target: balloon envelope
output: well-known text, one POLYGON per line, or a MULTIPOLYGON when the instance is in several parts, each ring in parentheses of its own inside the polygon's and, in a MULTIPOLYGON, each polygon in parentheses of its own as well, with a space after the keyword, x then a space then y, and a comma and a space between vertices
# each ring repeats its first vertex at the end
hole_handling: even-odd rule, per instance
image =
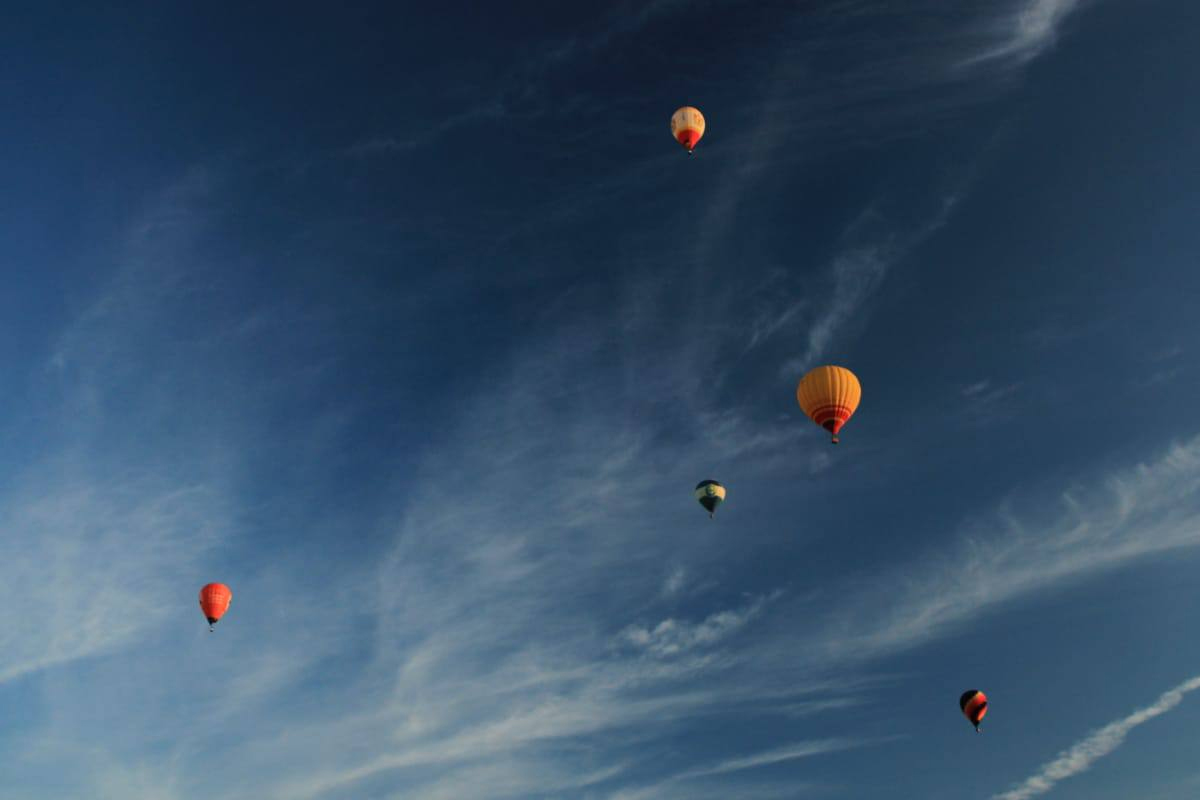
POLYGON ((220 583, 210 583, 201 588, 199 595, 199 601, 201 609, 210 625, 215 624, 227 611, 232 599, 232 593, 228 586, 220 583))
POLYGON ((696 145, 704 134, 706 125, 704 117, 698 109, 690 106, 685 106, 676 110, 671 119, 671 130, 674 137, 689 153, 693 151, 696 145))
POLYGON ((714 514, 716 509, 724 500, 726 496, 726 490, 724 486, 715 480, 706 480, 699 483, 695 489, 695 496, 699 503, 709 512, 710 516, 714 514))
POLYGON ((855 412, 861 400, 861 386, 856 376, 848 369, 838 366, 820 366, 807 373, 800 381, 797 388, 797 401, 805 413, 817 424, 831 433, 833 443, 838 443, 840 430, 855 412))
POLYGON ((981 691, 972 689, 962 694, 960 698, 960 707, 961 711, 977 730, 988 710, 988 701, 986 695, 981 691))

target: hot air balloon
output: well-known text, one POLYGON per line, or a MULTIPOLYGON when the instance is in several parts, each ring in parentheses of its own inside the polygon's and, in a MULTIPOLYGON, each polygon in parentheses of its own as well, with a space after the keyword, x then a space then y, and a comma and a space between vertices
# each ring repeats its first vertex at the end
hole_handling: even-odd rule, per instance
POLYGON ((972 689, 963 693, 960 698, 960 709, 978 732, 980 724, 988 710, 988 702, 985 694, 981 691, 972 689))
POLYGON ((838 444, 840 429, 857 409, 861 398, 861 386, 856 376, 848 369, 837 366, 822 366, 813 369, 802 378, 797 388, 797 399, 801 408, 813 421, 831 433, 833 444, 838 444))
POLYGON ((705 131, 705 119, 699 110, 690 106, 684 106, 675 111, 671 119, 671 129, 673 137, 691 154, 705 131))
POLYGON ((210 583, 201 588, 199 595, 199 604, 210 626, 210 630, 228 610, 232 597, 232 593, 229 587, 220 583, 210 583))
POLYGON ((709 512, 709 517, 713 518, 716 509, 724 500, 726 496, 726 488, 716 480, 706 480, 701 482, 696 486, 695 495, 700 504, 709 512))

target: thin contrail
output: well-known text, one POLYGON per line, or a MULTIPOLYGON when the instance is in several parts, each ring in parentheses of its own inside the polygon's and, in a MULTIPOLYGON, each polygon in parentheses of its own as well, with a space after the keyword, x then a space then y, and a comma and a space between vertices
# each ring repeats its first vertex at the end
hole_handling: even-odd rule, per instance
POLYGON ((1186 694, 1200 688, 1200 675, 1184 682, 1160 696, 1152 705, 1134 712, 1128 716, 1105 726, 1065 751, 1015 788, 993 796, 992 800, 1025 800, 1048 792, 1060 781, 1085 771, 1097 760, 1109 754, 1119 746, 1131 730, 1179 705, 1186 694))

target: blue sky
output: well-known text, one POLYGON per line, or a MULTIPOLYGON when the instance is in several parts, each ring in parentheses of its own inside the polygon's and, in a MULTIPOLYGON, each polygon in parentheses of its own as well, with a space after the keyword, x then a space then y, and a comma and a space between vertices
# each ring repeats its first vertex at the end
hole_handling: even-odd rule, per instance
POLYGON ((129 4, 120 10, 29 3, 5 15, 0 237, 4 261, 0 474, 8 621, 0 630, 0 768, 4 798, 705 800, 709 798, 1183 798, 1198 792, 1200 647, 1190 635, 1200 594, 1200 374, 1197 370, 1200 214, 1199 10, 1183 0, 998 0, 798 3, 655 0, 646 3, 326 6, 129 4), (795 405, 794 384, 808 367, 832 361, 860 375, 865 399, 835 450, 795 405), (690 159, 671 141, 667 120, 685 102, 705 111, 709 132, 690 159), (233 608, 211 636, 195 603, 200 585, 217 579, 233 587, 233 608), (957 711, 964 689, 985 689, 993 707, 979 737, 957 711), (701 478, 722 480, 730 497, 711 523, 691 495, 701 478))

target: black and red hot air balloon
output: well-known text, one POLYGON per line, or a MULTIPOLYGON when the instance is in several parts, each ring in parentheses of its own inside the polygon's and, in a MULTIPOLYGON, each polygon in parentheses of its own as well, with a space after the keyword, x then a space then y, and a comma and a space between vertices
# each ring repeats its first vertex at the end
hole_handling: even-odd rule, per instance
POLYGON ((963 693, 960 698, 960 708, 965 716, 978 732, 982 721, 988 710, 988 701, 986 695, 981 691, 973 689, 963 693))

